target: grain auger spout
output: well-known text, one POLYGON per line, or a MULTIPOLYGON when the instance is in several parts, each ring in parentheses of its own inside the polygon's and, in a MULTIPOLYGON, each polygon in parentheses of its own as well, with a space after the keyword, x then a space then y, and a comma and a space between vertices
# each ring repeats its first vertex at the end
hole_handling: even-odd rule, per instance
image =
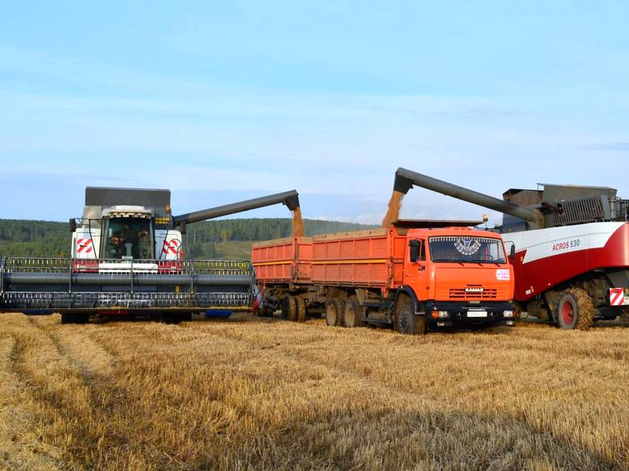
POLYGON ((525 221, 530 229, 542 228, 544 224, 543 215, 537 210, 524 207, 505 201, 462 187, 403 168, 397 168, 393 194, 389 207, 389 212, 383 223, 389 223, 396 219, 399 212, 399 204, 403 196, 415 185, 493 210, 519 218, 525 221), (386 218, 394 218, 390 220, 386 218))
POLYGON ((229 204, 197 211, 173 217, 173 222, 174 226, 183 227, 188 224, 216 218, 222 216, 234 214, 277 204, 285 204, 291 212, 300 209, 298 193, 295 189, 286 192, 255 198, 248 200, 229 204))
POLYGON ((284 204, 293 214, 293 231, 295 236, 303 236, 304 232, 299 200, 299 193, 295 190, 291 190, 286 192, 260 197, 244 201, 206 209, 173 217, 173 226, 178 227, 185 233, 185 226, 188 224, 247 211, 277 204, 284 204))

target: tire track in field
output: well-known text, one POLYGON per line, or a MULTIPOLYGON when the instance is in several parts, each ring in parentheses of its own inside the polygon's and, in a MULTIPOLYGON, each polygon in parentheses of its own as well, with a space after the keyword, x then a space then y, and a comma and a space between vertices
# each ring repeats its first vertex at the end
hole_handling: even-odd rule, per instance
POLYGON ((52 329, 36 321, 31 322, 41 331, 50 338, 60 356, 67 358, 70 364, 79 371, 84 378, 87 387, 89 381, 97 376, 106 376, 112 374, 117 362, 116 356, 114 355, 93 339, 91 335, 95 330, 89 325, 82 326, 76 325, 62 326, 52 329))
POLYGON ((68 468, 63 463, 60 449, 43 441, 40 426, 45 415, 36 402, 31 401, 30 391, 21 378, 16 375, 14 363, 18 359, 19 347, 15 334, 16 327, 15 322, 20 323, 23 319, 17 315, 3 317, 4 332, 0 333, 0 469, 54 470, 68 468))
POLYGON ((12 365, 12 371, 28 395, 48 419, 41 425, 42 440, 62 450, 66 469, 71 469, 87 467, 92 468, 101 457, 103 450, 100 444, 112 432, 108 418, 111 414, 111 396, 116 393, 115 388, 111 387, 104 393, 99 389, 108 382, 107 376, 101 376, 90 364, 72 357, 73 353, 66 351, 64 344, 47 325, 45 321, 36 321, 29 317, 24 329, 17 331, 15 337, 16 343, 12 365))

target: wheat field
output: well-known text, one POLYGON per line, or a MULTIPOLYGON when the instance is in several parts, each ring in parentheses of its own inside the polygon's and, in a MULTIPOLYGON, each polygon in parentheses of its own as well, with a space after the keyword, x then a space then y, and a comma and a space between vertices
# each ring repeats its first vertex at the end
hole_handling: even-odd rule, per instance
POLYGON ((99 322, 86 325, 61 325, 58 316, 28 317, 16 313, 0 316, 0 467, 5 469, 44 470, 104 469, 123 470, 178 469, 246 470, 251 469, 433 470, 504 469, 629 469, 629 325, 601 325, 588 332, 558 330, 550 326, 531 324, 474 332, 433 333, 423 337, 407 337, 385 329, 347 329, 326 327, 321 319, 298 324, 276 319, 261 319, 245 314, 222 320, 191 321, 176 326, 150 322, 99 322))

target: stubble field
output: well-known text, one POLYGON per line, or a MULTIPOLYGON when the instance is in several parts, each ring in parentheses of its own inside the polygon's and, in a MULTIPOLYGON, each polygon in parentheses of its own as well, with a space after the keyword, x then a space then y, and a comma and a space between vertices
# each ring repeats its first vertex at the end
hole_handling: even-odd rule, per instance
POLYGON ((104 322, 85 325, 60 325, 58 316, 39 317, 5 314, 0 317, 0 469, 218 469, 331 469, 381 470, 400 469, 532 469, 629 469, 629 325, 599 326, 588 332, 567 332, 543 325, 529 324, 480 332, 432 333, 424 337, 406 337, 388 330, 328 328, 321 319, 301 324, 240 314, 227 320, 193 321, 174 326, 151 322, 104 322))

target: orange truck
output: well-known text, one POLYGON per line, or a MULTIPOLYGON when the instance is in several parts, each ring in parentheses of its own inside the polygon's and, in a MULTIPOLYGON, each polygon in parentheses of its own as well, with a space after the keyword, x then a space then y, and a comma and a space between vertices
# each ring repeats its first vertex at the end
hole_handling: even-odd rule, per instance
POLYGON ((269 315, 281 308, 283 318, 303 322, 307 315, 325 313, 326 324, 333 326, 355 327, 370 324, 389 325, 406 334, 424 334, 430 329, 514 324, 514 280, 512 268, 507 259, 502 238, 498 233, 469 228, 479 223, 468 221, 453 222, 400 220, 386 228, 307 237, 297 237, 257 243, 252 248, 252 261, 255 269, 258 289, 260 315, 269 315))

